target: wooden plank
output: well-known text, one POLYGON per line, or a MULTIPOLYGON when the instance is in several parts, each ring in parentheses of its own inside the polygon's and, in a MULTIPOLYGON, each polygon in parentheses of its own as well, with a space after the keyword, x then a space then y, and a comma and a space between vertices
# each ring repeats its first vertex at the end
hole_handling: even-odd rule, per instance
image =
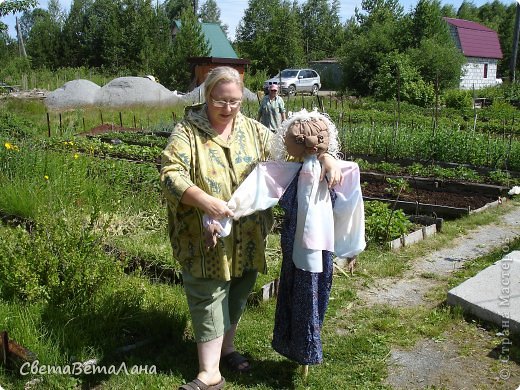
POLYGON ((431 215, 447 217, 458 217, 469 214, 469 208, 461 208, 439 205, 426 204, 417 202, 399 201, 387 199, 363 196, 364 201, 378 201, 390 204, 391 206, 402 210, 407 213, 415 215, 431 215))

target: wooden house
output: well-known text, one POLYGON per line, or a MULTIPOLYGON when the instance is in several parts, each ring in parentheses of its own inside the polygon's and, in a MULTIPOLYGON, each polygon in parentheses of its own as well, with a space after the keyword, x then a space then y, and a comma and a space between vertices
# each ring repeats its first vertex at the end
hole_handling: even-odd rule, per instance
MULTIPOLYGON (((193 57, 189 58, 192 72, 192 78, 191 89, 195 88, 203 83, 208 72, 212 69, 219 66, 229 66, 234 68, 240 73, 242 80, 247 66, 251 63, 248 59, 239 59, 226 35, 218 23, 200 23, 202 31, 210 48, 210 53, 208 57, 193 57)), ((181 20, 175 20, 171 36, 175 37, 182 27, 181 20)))

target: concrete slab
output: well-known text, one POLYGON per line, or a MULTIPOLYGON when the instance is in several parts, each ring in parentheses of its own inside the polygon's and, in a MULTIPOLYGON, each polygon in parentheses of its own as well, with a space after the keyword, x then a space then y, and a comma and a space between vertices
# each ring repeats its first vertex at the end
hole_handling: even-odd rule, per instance
POLYGON ((389 242, 390 249, 392 250, 396 250, 401 248, 403 244, 402 239, 402 237, 395 239, 389 242))
POLYGON ((419 242, 423 240, 423 233, 422 228, 421 230, 417 230, 403 237, 403 244, 404 246, 408 246, 419 242))
POLYGON ((424 239, 425 239, 432 236, 436 234, 437 230, 437 226, 434 224, 435 225, 431 225, 422 227, 422 230, 424 239))
POLYGON ((520 334, 520 251, 512 251, 499 261, 488 267, 448 292, 447 301, 450 305, 459 305, 467 312, 477 317, 498 325, 506 336, 510 333, 520 334))

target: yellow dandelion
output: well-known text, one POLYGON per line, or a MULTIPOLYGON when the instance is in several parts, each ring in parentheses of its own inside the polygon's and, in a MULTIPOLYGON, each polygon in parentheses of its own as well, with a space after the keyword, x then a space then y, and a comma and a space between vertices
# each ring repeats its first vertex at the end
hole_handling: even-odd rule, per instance
POLYGON ((49 176, 48 175, 44 175, 44 178, 45 180, 49 180, 49 176))
POLYGON ((73 157, 75 158, 73 159, 78 159, 79 158, 79 154, 77 153, 75 153, 73 157))
POLYGON ((10 150, 19 151, 19 150, 18 146, 13 144, 9 142, 5 142, 4 145, 4 147, 8 150, 10 150))

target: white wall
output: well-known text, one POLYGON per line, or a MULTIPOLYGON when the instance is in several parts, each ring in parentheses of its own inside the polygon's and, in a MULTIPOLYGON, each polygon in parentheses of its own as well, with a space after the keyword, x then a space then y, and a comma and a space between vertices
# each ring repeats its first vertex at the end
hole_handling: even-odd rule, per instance
MULTIPOLYGON (((496 78, 497 68, 497 59, 472 57, 466 57, 467 62, 462 69, 462 74, 459 87, 462 89, 473 89, 471 88, 480 89, 489 86, 493 86, 502 83, 502 80, 496 78), (488 63, 487 78, 484 78, 484 64, 488 63)), ((457 48, 462 51, 461 46, 456 27, 452 25, 449 25, 451 34, 457 48)))
POLYGON ((502 80, 496 78, 497 70, 497 59, 485 58, 467 57, 467 62, 463 67, 463 74, 460 81, 460 88, 463 89, 480 89, 485 87, 497 85, 502 83, 502 80), (487 78, 484 78, 484 68, 485 64, 488 64, 487 74, 487 78))

